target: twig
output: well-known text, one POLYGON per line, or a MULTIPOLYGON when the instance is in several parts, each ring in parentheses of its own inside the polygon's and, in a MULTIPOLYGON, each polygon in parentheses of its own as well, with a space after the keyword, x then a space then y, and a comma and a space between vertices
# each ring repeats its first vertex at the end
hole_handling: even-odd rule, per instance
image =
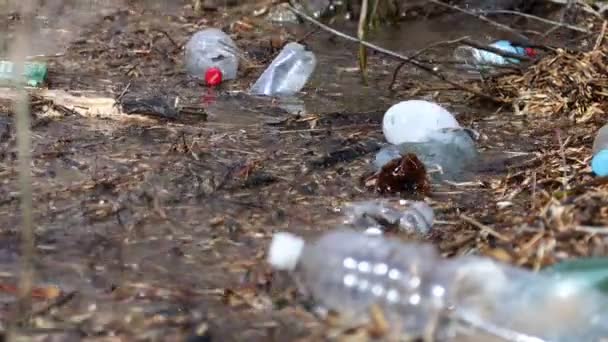
MULTIPOLYGON (((599 18, 602 18, 602 15, 595 10, 590 5, 583 1, 579 0, 574 2, 580 5, 583 10, 599 18)), ((571 3, 571 0, 546 0, 546 1, 562 5, 567 5, 571 3)))
POLYGON ((462 220, 476 227, 500 240, 504 242, 506 242, 510 241, 508 238, 494 230, 494 229, 464 214, 461 214, 460 217, 462 220))
POLYGON ((548 24, 560 27, 564 27, 574 31, 585 33, 591 33, 591 32, 583 28, 565 23, 555 21, 537 16, 529 14, 516 11, 508 10, 492 10, 490 11, 484 11, 485 14, 510 14, 520 16, 527 18, 532 19, 548 24))
POLYGON ((126 94, 130 88, 131 87, 131 83, 130 81, 127 85, 115 100, 116 101, 115 105, 119 105, 121 103, 122 99, 126 94))
POLYGON ((310 37, 318 32, 319 32, 320 29, 317 27, 304 34, 301 38, 300 38, 295 41, 298 43, 302 43, 310 37))
POLYGON ((390 50, 378 46, 369 42, 360 40, 356 38, 336 30, 322 23, 290 5, 289 9, 309 22, 318 26, 324 30, 342 38, 350 41, 358 43, 382 53, 409 63, 422 70, 464 91, 469 92, 475 95, 488 100, 499 103, 505 102, 505 100, 486 94, 462 84, 452 81, 445 75, 431 67, 423 64, 413 59, 390 50))
MULTIPOLYGON (((366 39, 366 35, 368 28, 367 22, 368 14, 368 0, 362 0, 361 11, 359 18, 358 30, 357 31, 357 36, 360 41, 364 41, 366 39)), ((367 51, 365 45, 360 45, 359 50, 359 66, 362 78, 364 83, 367 84, 367 51)))
POLYGON ((556 129, 556 136, 558 141, 559 147, 559 151, 561 159, 563 171, 563 179, 564 177, 562 184, 563 188, 562 190, 566 191, 568 187, 568 177, 567 160, 565 152, 565 147, 568 141, 564 142, 563 142, 559 128, 557 131, 556 129))
MULTIPOLYGON (((443 45, 449 45, 457 43, 463 40, 469 38, 466 36, 454 40, 444 41, 438 42, 425 47, 417 51, 407 58, 413 59, 432 48, 443 45)), ((403 60, 396 68, 393 73, 391 82, 389 85, 388 90, 392 90, 398 74, 400 70, 407 62, 403 60)))
POLYGON ((43 315, 51 311, 52 309, 57 308, 63 306, 69 302, 75 297, 78 292, 76 291, 71 291, 61 296, 47 305, 35 311, 30 315, 33 317, 43 315))
POLYGON ((608 24, 608 21, 604 20, 602 26, 601 30, 598 36, 593 50, 597 50, 601 46, 603 39, 605 35, 608 24))
POLYGON ((172 44, 175 48, 174 52, 175 51, 180 50, 182 46, 181 46, 174 41, 173 39, 166 31, 159 29, 154 29, 152 30, 163 34, 172 44))
POLYGON ((608 235, 608 227, 603 227, 583 226, 575 226, 573 229, 574 231, 592 234, 608 235))
POLYGON ((471 12, 456 6, 451 5, 438 0, 427 0, 438 5, 455 10, 460 12, 474 17, 478 19, 496 27, 500 29, 514 34, 525 41, 529 40, 527 37, 518 32, 514 29, 506 25, 499 23, 488 18, 482 15, 471 12))

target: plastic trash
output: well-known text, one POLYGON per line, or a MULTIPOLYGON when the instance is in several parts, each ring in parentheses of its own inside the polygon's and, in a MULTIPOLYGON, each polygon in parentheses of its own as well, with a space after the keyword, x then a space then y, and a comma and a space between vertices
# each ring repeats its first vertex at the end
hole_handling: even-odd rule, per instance
POLYGON ((422 100, 410 100, 401 102, 390 107, 383 117, 382 127, 385 138, 390 143, 396 145, 407 142, 420 142, 424 141, 430 132, 443 128, 460 128, 459 124, 453 115, 438 104, 422 100))
MULTIPOLYGON (((511 58, 502 56, 493 52, 475 48, 470 46, 460 46, 455 49, 454 54, 455 59, 469 66, 476 68, 485 68, 497 65, 517 64, 521 61, 515 58, 511 58)), ((531 48, 526 48, 514 45, 510 42, 506 40, 500 40, 488 45, 501 50, 518 55, 532 57, 536 56, 536 51, 531 48)))
MULTIPOLYGON (((24 62, 24 71, 22 76, 25 78, 25 81, 28 86, 37 87, 43 84, 46 79, 48 71, 45 63, 35 62, 24 62)), ((13 62, 7 61, 0 61, 0 84, 4 84, 9 85, 14 84, 17 80, 14 73, 15 65, 13 62)))
POLYGON ((601 127, 596 136, 594 141, 592 150, 593 156, 591 163, 592 171, 597 175, 603 177, 608 175, 608 124, 601 127))
POLYGON ((466 178, 467 171, 473 170, 479 159, 479 155, 470 130, 463 128, 443 128, 428 133, 422 142, 407 142, 397 145, 389 145, 381 149, 376 155, 373 165, 376 171, 380 170, 385 164, 394 159, 413 152, 425 165, 427 169, 436 180, 460 180, 466 178))
POLYGON ((304 46, 298 43, 293 42, 286 44, 280 53, 254 84, 250 90, 252 94, 256 95, 277 96, 275 95, 286 96, 293 95, 301 90, 309 79, 313 72, 316 66, 316 58, 313 52, 306 50, 304 46))
POLYGON ((238 55, 238 49, 234 42, 227 34, 220 30, 215 28, 209 28, 200 31, 193 35, 185 47, 185 63, 188 74, 195 78, 205 80, 208 85, 216 85, 225 80, 235 79, 237 75, 238 65, 239 60, 238 55))
POLYGON ((432 228, 434 221, 434 214, 433 210, 427 203, 420 201, 413 201, 401 200, 398 205, 385 201, 373 200, 375 201, 364 201, 351 203, 343 208, 345 218, 343 223, 365 231, 367 234, 382 234, 385 230, 396 229, 403 232, 424 234, 428 234, 432 228))
POLYGON ((266 20, 276 23, 283 23, 296 24, 300 22, 299 18, 294 12, 290 10, 290 5, 286 3, 278 4, 271 9, 266 17, 266 20))
POLYGON ((608 294, 608 257, 595 257, 591 258, 583 258, 571 260, 567 260, 542 270, 543 273, 546 273, 560 279, 567 279, 579 282, 580 286, 586 286, 597 289, 605 294, 608 294))
POLYGON ((268 261, 275 269, 292 271, 302 288, 321 308, 337 312, 351 324, 369 324, 371 305, 378 307, 389 324, 390 336, 402 339, 428 337, 429 331, 436 341, 553 341, 557 342, 584 341, 599 341, 601 337, 608 337, 608 299, 601 294, 569 282, 560 282, 551 277, 540 275, 483 258, 470 256, 442 259, 431 245, 400 242, 380 236, 373 236, 348 230, 335 230, 327 233, 313 243, 307 243, 300 237, 287 233, 275 234, 268 253, 268 261))

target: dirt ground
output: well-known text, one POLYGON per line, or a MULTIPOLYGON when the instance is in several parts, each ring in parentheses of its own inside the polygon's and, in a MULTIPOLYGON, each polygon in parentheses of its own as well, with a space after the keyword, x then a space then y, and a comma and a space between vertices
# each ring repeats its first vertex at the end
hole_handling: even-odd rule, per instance
MULTIPOLYGON (((251 13, 262 6, 252 4, 196 16, 180 3, 159 13, 134 2, 89 20, 60 55, 49 59, 49 88, 126 99, 158 97, 172 104, 177 97, 185 109, 176 119, 150 116, 86 117, 75 114, 50 115, 49 103, 33 101, 33 163, 36 240, 36 296, 31 323, 24 325, 24 333, 39 340, 286 341, 321 340, 324 325, 299 303, 292 284, 284 274, 273 274, 263 260, 272 232, 285 230, 309 237, 330 229, 341 219, 336 209, 348 202, 381 197, 360 182, 383 139, 380 122, 387 107, 403 99, 422 98, 437 101, 456 113, 461 124, 481 132, 479 147, 485 157, 467 183, 435 185, 425 199, 436 211, 438 222, 429 237, 402 236, 435 244, 447 257, 475 253, 535 269, 572 257, 608 254, 606 237, 584 227, 601 227, 607 223, 605 180, 592 177, 588 163, 593 132, 602 124, 602 113, 580 124, 566 117, 517 115, 511 106, 484 103, 414 68, 404 67, 392 92, 388 87, 397 62, 375 53, 370 56, 370 86, 362 86, 357 69, 356 46, 321 32, 305 38, 320 60, 317 72, 301 96, 306 111, 298 116, 288 113, 277 100, 253 98, 243 94, 285 41, 302 38, 312 30, 312 26, 275 27, 251 13), (248 58, 237 79, 212 91, 189 79, 184 71, 182 46, 193 32, 208 26, 219 26, 231 33, 248 58), (58 296, 48 289, 60 288, 58 296)), ((0 314, 4 327, 13 312, 19 265, 19 195, 13 115, 8 102, 0 111, 0 314)), ((405 54, 437 41, 468 35, 484 40, 493 33, 480 34, 480 22, 437 19, 404 23, 401 29, 379 33, 376 40, 405 54)), ((577 39, 593 44, 594 35, 577 39)), ((355 32, 351 24, 342 24, 346 32, 355 32)), ((439 49, 428 56, 447 54, 439 49)))

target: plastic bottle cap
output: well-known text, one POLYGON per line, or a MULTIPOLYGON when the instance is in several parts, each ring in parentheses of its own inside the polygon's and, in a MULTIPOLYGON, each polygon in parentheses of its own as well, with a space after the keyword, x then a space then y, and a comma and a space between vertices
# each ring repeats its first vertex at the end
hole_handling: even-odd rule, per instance
POLYGON ((219 68, 213 67, 207 70, 205 74, 205 80, 207 85, 211 86, 215 86, 219 85, 222 81, 223 76, 221 71, 219 68))
POLYGON ((525 48, 525 54, 528 56, 533 58, 537 56, 537 53, 535 49, 531 48, 525 48))
POLYGON ((301 237, 288 233, 276 233, 273 238, 269 250, 267 260, 270 265, 279 270, 294 270, 298 262, 305 244, 305 242, 301 237))
POLYGON ((593 171, 596 175, 601 177, 608 176, 608 149, 604 149, 595 154, 592 159, 591 163, 591 167, 593 171))

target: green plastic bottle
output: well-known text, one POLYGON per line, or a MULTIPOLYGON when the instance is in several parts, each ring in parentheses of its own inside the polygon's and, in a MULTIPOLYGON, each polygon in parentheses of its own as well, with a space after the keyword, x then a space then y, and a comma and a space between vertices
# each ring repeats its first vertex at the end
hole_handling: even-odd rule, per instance
POLYGON ((583 286, 588 286, 596 289, 608 295, 608 257, 596 257, 594 258, 584 258, 569 260, 559 263, 544 269, 540 272, 556 277, 558 281, 561 279, 574 281, 583 286))
MULTIPOLYGON (((24 66, 24 74, 27 85, 33 87, 38 87, 43 84, 46 79, 48 70, 45 63, 35 62, 26 62, 24 66)), ((13 72, 15 65, 13 62, 7 61, 0 61, 0 84, 5 85, 14 85, 16 80, 15 79, 13 72)))

